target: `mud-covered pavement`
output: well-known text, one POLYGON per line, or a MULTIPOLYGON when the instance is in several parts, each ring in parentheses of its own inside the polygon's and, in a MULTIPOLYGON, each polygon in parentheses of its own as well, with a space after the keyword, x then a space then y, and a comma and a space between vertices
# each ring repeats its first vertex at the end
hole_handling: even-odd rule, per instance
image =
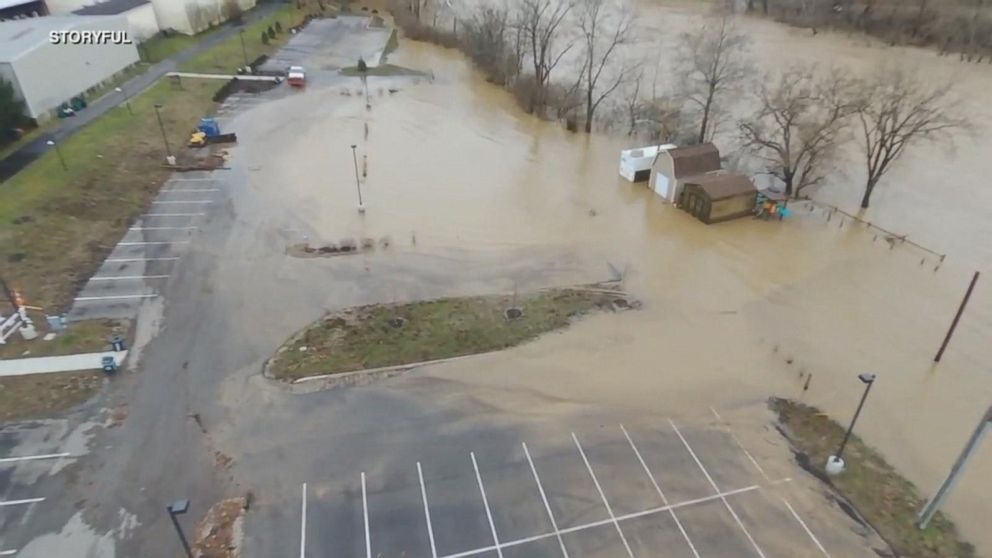
MULTIPOLYGON (((658 503, 637 501, 651 476, 640 473, 618 425, 624 423, 638 444, 680 442, 667 421, 687 426, 686 438, 715 480, 715 492, 685 452, 674 478, 657 471, 659 486, 686 501, 716 495, 685 530, 713 532, 709 556, 753 547, 719 497, 726 491, 760 485, 745 497, 770 497, 771 512, 725 496, 760 549, 774 557, 782 541, 801 541, 811 557, 820 551, 779 500, 784 495, 832 556, 857 556, 873 545, 792 461, 763 407, 768 395, 802 397, 842 419, 852 412, 861 389, 855 374, 867 370, 880 374, 857 431, 927 492, 938 483, 992 395, 992 381, 983 367, 991 358, 992 299, 978 291, 941 366, 929 364, 972 270, 972 260, 952 256, 935 273, 936 260, 816 210, 778 224, 745 220, 707 227, 615 175, 620 138, 574 135, 520 113, 507 94, 485 83, 453 52, 404 42, 389 62, 435 73, 436 81, 369 77, 370 111, 358 79, 324 75, 302 93, 277 89, 224 123, 240 137, 218 198, 163 289, 164 302, 145 303, 139 319, 139 372, 121 382, 109 404, 128 400, 129 415, 122 425, 97 435, 70 482, 46 503, 44 522, 24 522, 10 539, 28 556, 51 556, 53 540, 64 549, 88 548, 91 556, 171 556, 177 551, 164 505, 188 496, 196 516, 223 497, 253 491, 255 501, 247 519, 247 556, 297 555, 303 526, 313 550, 364 554, 360 473, 368 477, 377 549, 430 553, 427 530, 404 522, 425 492, 441 488, 437 556, 486 547, 491 529, 516 539, 548 533, 532 514, 542 502, 523 474, 522 444, 527 442, 542 480, 547 473, 552 513, 574 516, 573 528, 600 521, 607 511, 585 469, 597 470, 604 499, 628 512, 658 503), (261 377, 262 364, 286 337, 329 310, 353 305, 592 282, 610 277, 609 263, 625 271, 624 286, 645 303, 641 311, 583 319, 567 331, 503 353, 426 369, 367 387, 295 395, 261 377), (389 238, 388 246, 362 255, 303 259, 285 254, 291 244, 337 242, 346 238, 389 238), (483 478, 495 476, 492 526, 476 493, 473 451, 483 478), (362 187, 366 214, 357 213, 352 143, 367 174, 362 187), (768 476, 755 472, 727 436, 730 427, 768 476), (519 490, 527 506, 506 515, 505 494, 519 490), (310 521, 302 522, 301 488, 309 485, 310 521), (572 432, 589 452, 588 468, 573 443, 572 432)), ((982 523, 991 486, 979 472, 990 467, 992 450, 983 447, 947 505, 970 539, 990 548, 982 523)), ((580 555, 626 556, 618 523, 602 546, 579 541, 580 555)), ((908 213, 885 224, 924 242, 927 227, 908 213)), ((958 212, 981 212, 961 198, 958 212)), ((664 543, 648 541, 638 557, 664 543)), ((649 468, 658 456, 644 449, 649 468)), ((682 545, 680 531, 664 531, 682 545)))

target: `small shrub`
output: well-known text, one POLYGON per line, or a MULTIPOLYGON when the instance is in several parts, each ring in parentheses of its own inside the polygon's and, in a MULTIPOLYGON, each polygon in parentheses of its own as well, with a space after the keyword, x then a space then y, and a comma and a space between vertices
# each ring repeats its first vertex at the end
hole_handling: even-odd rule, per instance
POLYGON ((281 33, 283 30, 281 23, 278 21, 276 21, 275 24, 275 30, 277 33, 281 33))
POLYGON ((267 30, 267 34, 269 39, 271 39, 275 38, 276 33, 272 26, 270 25, 267 30))
POLYGON ((261 36, 261 40, 263 44, 268 45, 270 41, 269 38, 268 34, 266 32, 262 32, 261 36))

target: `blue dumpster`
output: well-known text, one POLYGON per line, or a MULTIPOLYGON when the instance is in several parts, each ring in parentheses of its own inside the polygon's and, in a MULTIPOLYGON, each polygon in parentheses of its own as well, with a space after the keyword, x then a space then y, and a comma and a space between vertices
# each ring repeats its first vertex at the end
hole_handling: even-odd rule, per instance
POLYGON ((118 366, 113 356, 106 356, 102 357, 101 364, 102 369, 104 373, 108 375, 112 375, 118 371, 118 366))
POLYGON ((220 135, 221 131, 216 119, 206 117, 200 119, 198 129, 204 133, 208 137, 215 137, 220 135))
POLYGON ((125 350, 125 340, 122 336, 118 335, 114 335, 110 340, 114 351, 116 352, 120 352, 125 350))

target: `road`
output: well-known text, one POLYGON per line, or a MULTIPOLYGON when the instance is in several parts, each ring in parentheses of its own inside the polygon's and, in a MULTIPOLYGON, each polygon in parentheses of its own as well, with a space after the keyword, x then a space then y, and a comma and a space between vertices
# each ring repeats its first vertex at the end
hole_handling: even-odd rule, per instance
MULTIPOLYGON (((124 97, 113 90, 93 101, 85 110, 79 112, 73 117, 61 120, 48 132, 23 145, 0 161, 0 182, 8 180, 51 148, 47 144, 48 140, 62 141, 101 116, 124 102, 124 97)), ((169 72, 176 71, 180 65, 204 51, 236 34, 241 26, 229 24, 190 47, 162 61, 151 65, 145 72, 130 79, 120 86, 130 96, 137 95, 150 87, 169 72)), ((266 3, 244 16, 248 22, 266 17, 279 6, 275 3, 266 3)))

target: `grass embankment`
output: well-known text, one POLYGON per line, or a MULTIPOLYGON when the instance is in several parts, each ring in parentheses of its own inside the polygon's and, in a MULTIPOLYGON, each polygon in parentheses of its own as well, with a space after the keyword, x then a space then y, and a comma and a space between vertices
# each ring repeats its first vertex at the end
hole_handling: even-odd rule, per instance
MULTIPOLYGON (((839 477, 829 477, 836 488, 890 545, 898 556, 926 558, 964 558, 976 556, 972 545, 962 540, 953 523, 939 511, 925 530, 919 530, 914 523, 916 514, 925 502, 911 482, 904 478, 876 451, 853 434, 845 449, 844 458, 846 469, 839 477)), ((827 478, 821 467, 837 448, 845 432, 843 427, 815 408, 797 402, 776 398, 771 401, 771 406, 778 416, 796 450, 809 459, 809 466, 820 473, 821 478, 827 478)))
POLYGON ((197 55, 180 66, 180 71, 208 73, 234 73, 237 68, 245 65, 245 57, 249 63, 264 54, 270 54, 276 50, 292 36, 289 32, 290 27, 299 23, 302 17, 299 11, 294 9, 291 3, 276 10, 269 16, 248 25, 243 33, 244 50, 242 50, 241 37, 237 35, 197 55), (283 31, 275 35, 267 44, 262 41, 261 34, 271 26, 275 28, 276 21, 280 23, 283 31))
MULTIPOLYGON (((0 346, 0 359, 27 358, 95 352, 110 350, 110 339, 114 334, 127 335, 130 324, 126 321, 108 319, 92 320, 75 323, 69 328, 61 332, 51 341, 40 340, 41 336, 48 332, 47 326, 34 319, 39 332, 39 339, 28 342, 22 341, 17 333, 5 344, 0 346)), ((0 378, 1 383, 5 378, 0 378)))
POLYGON ((309 376, 338 373, 432 360, 504 349, 532 339, 544 333, 566 327, 574 317, 599 309, 612 309, 614 301, 624 297, 613 294, 576 289, 558 289, 521 296, 515 303, 523 310, 523 316, 508 320, 503 313, 514 304, 512 296, 496 296, 452 298, 404 304, 363 306, 328 315, 293 337, 282 347, 270 363, 270 372, 277 378, 288 380, 309 376), (402 318, 403 324, 399 327, 395 318, 402 318))
POLYGON ((3 378, 0 382, 0 422, 33 418, 48 415, 52 412, 67 409, 79 404, 93 397, 103 384, 103 373, 98 371, 44 374, 3 378))

